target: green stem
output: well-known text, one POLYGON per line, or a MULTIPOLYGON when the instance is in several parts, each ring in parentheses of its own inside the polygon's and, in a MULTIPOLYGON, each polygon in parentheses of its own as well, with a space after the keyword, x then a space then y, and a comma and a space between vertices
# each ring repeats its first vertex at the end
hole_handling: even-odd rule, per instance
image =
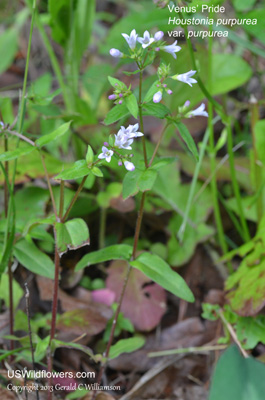
POLYGON ((159 138, 155 148, 152 156, 150 161, 148 165, 148 169, 151 166, 157 153, 164 136, 167 129, 170 124, 171 123, 167 123, 163 130, 162 131, 159 138))
POLYGON ((232 185, 235 196, 240 220, 242 228, 242 232, 244 236, 244 241, 248 241, 250 240, 250 236, 246 220, 244 214, 241 197, 240 191, 236 175, 234 156, 233 149, 233 142, 232 131, 230 121, 226 124, 228 136, 227 141, 227 145, 229 157, 230 169, 232 185))
POLYGON ((258 197, 256 205, 257 209, 257 220, 260 221, 263 214, 263 203, 262 188, 261 190, 262 184, 262 171, 261 167, 259 163, 258 153, 257 149, 255 133, 255 126, 259 119, 259 110, 258 103, 254 101, 251 105, 251 125, 252 141, 253 145, 254 161, 254 166, 255 186, 255 190, 257 194, 260 190, 262 194, 258 197))
POLYGON ((78 197, 85 183, 88 176, 88 175, 84 177, 83 178, 73 198, 70 203, 70 204, 67 209, 62 219, 62 222, 65 222, 70 212, 78 197))
POLYGON ((64 101, 65 104, 68 111, 71 110, 71 102, 68 94, 67 87, 64 81, 60 66, 53 49, 47 34, 37 14, 36 19, 36 23, 44 44, 48 53, 51 63, 53 69, 59 84, 61 88, 64 101))
POLYGON ((59 214, 59 218, 61 222, 63 216, 64 200, 64 180, 61 180, 60 185, 60 199, 59 214))
MULTIPOLYGON (((143 120, 142 109, 142 85, 143 71, 144 70, 140 69, 139 80, 139 111, 140 129, 143 134, 144 132, 143 120)), ((145 166, 147 169, 148 165, 147 154, 145 141, 145 137, 143 135, 142 137, 143 152, 144 158, 145 166)))
POLYGON ((101 206, 100 213, 100 218, 99 235, 99 249, 103 249, 105 246, 105 239, 106 225, 107 213, 107 209, 102 207, 101 206))

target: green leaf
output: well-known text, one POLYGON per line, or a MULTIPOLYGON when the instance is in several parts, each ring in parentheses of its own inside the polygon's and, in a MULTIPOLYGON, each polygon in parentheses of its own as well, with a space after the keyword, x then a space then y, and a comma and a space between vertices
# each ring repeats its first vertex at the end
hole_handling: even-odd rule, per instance
POLYGON ((265 365, 251 357, 247 358, 243 358, 235 345, 227 349, 223 355, 220 358, 217 364, 212 381, 210 392, 209 400, 260 400, 264 399, 265 387, 265 382, 264 378, 265 374, 265 365))
POLYGON ((140 176, 137 182, 137 184, 140 190, 143 192, 151 190, 154 184, 157 177, 158 172, 154 170, 149 168, 150 169, 146 169, 140 176))
POLYGON ((124 89, 126 90, 127 88, 125 84, 121 81, 117 79, 110 76, 108 76, 108 79, 110 83, 115 89, 119 88, 120 89, 124 89))
POLYGON ((4 72, 12 63, 15 57, 16 53, 18 49, 18 32, 15 28, 10 28, 0 34, 0 55, 1 53, 0 62, 0 74, 4 72))
POLYGON ((128 116, 129 114, 127 106, 124 103, 120 105, 117 105, 110 110, 107 115, 104 121, 105 124, 108 125, 112 124, 117 121, 124 117, 128 116))
POLYGON ((95 166, 95 168, 94 166, 91 170, 92 174, 98 177, 103 177, 103 173, 102 172, 99 168, 95 166))
POLYGON ((68 250, 75 250, 79 248, 90 244, 89 235, 89 231, 85 221, 79 218, 75 218, 65 223, 55 223, 56 235, 56 240, 57 246, 60 256, 68 250))
POLYGON ((76 161, 72 167, 67 169, 64 171, 63 171, 58 175, 54 178, 57 179, 69 180, 81 178, 89 174, 91 171, 88 167, 86 161, 87 160, 78 160, 80 161, 76 161))
POLYGON ((265 145, 265 119, 258 121, 255 125, 254 129, 255 141, 255 146, 257 150, 258 159, 265 165, 265 155, 263 150, 265 145))
POLYGON ((39 339, 36 346, 34 353, 34 358, 35 362, 40 362, 46 355, 49 344, 50 338, 50 336, 47 336, 47 337, 43 339, 39 339))
POLYGON ((75 268, 76 272, 77 271, 86 267, 92 265, 112 260, 129 260, 132 254, 132 246, 131 246, 124 244, 118 244, 120 245, 115 245, 107 247, 103 249, 86 254, 77 264, 75 268))
POLYGON ((171 113, 169 109, 163 104, 159 103, 154 103, 150 102, 152 103, 143 104, 143 115, 148 115, 156 117, 160 119, 164 119, 165 117, 171 113))
POLYGON ((70 121, 62 125, 54 131, 48 134, 43 136, 36 140, 36 144, 38 147, 42 147, 53 141, 57 139, 66 133, 69 129, 70 125, 72 121, 70 121))
POLYGON ((212 94, 221 94, 226 93, 242 85, 249 80, 252 75, 252 70, 250 66, 242 59, 238 56, 233 54, 227 54, 223 53, 221 54, 213 54, 213 66, 212 68, 213 72, 212 83, 213 81, 212 94))
POLYGON ((88 164, 92 164, 94 159, 94 154, 92 149, 90 145, 88 145, 86 156, 86 163, 88 164))
MULTIPOLYGON (((263 21, 264 21, 265 15, 265 8, 256 8, 258 9, 254 9, 245 15, 244 14, 244 18, 253 19, 257 19, 257 22, 258 21, 256 25, 249 25, 245 24, 244 26, 244 30, 250 34, 255 37, 264 45, 265 45, 265 36, 264 38, 265 33, 265 29, 263 21)), ((248 3, 248 8, 251 9, 251 7, 248 3)), ((251 2, 248 0, 247 0, 249 4, 251 2)))
POLYGON ((52 344, 52 349, 54 350, 58 348, 63 348, 76 349, 81 351, 86 354, 90 357, 96 362, 98 362, 102 359, 101 355, 94 355, 92 351, 89 347, 76 343, 69 342, 65 342, 55 339, 53 339, 52 344))
POLYGON ((154 169, 150 168, 143 171, 139 169, 136 169, 127 173, 124 178, 123 185, 123 198, 125 199, 131 196, 135 195, 140 191, 144 192, 152 189, 157 177, 157 171, 154 169))
MULTIPOLYGON (((234 6, 237 11, 245 11, 249 10, 253 7, 256 2, 256 0, 232 0, 234 6)), ((244 29, 246 26, 247 25, 244 25, 244 29)), ((248 16, 247 18, 249 18, 248 16)))
POLYGON ((138 103, 136 98, 134 94, 130 94, 130 95, 124 98, 124 100, 125 104, 129 111, 132 115, 133 117, 137 119, 138 115, 138 111, 139 111, 138 107, 138 103))
POLYGON ((130 265, 137 269, 141 271, 147 276, 165 289, 177 296, 187 301, 192 302, 194 301, 194 297, 191 291, 184 280, 179 274, 172 270, 170 266, 162 259, 159 256, 146 252, 141 254, 137 257, 135 261, 131 261, 130 265))
MULTIPOLYGON (((9 279, 7 274, 3 274, 1 277, 0 288, 0 298, 5 301, 6 306, 9 307, 9 279)), ((23 296, 24 292, 18 283, 15 279, 12 279, 13 295, 13 305, 14 309, 16 309, 20 300, 23 296)))
POLYGON ((54 279, 54 265, 52 260, 44 253, 39 250, 33 242, 29 242, 24 239, 22 239, 15 244, 14 251, 14 255, 23 266, 32 272, 45 277, 52 279, 54 279))
POLYGON ((28 147, 24 147, 18 148, 14 150, 5 152, 0 155, 0 160, 1 162, 8 161, 12 160, 24 155, 32 152, 35 148, 34 146, 26 146, 28 147))
POLYGON ((143 101, 144 103, 148 103, 152 100, 154 95, 159 89, 157 86, 157 84, 161 83, 158 81, 160 80, 156 80, 149 89, 145 96, 143 101))
POLYGON ((119 356, 120 354, 125 353, 130 353, 135 351, 142 347, 145 343, 145 338, 141 336, 135 336, 135 337, 124 339, 119 340, 118 342, 111 346, 109 356, 110 359, 113 359, 119 356))
POLYGON ((199 160, 199 156, 197 148, 193 139, 187 127, 182 122, 178 122, 174 121, 174 123, 178 129, 180 134, 182 138, 186 144, 188 148, 191 152, 197 162, 199 160))
POLYGON ((126 199, 131 196, 135 195, 139 192, 139 188, 137 184, 138 180, 142 173, 142 171, 136 168, 134 171, 131 171, 126 174, 123 181, 123 188, 122 190, 123 198, 126 199))

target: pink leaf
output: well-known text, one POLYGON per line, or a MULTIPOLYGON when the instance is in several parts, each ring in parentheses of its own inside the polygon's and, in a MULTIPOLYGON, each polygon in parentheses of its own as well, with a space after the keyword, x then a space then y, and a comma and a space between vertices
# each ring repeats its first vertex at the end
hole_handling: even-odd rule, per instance
MULTIPOLYGON (((156 327, 160 321, 166 310, 166 294, 164 289, 155 283, 154 283, 140 271, 132 268, 122 304, 121 310, 127 318, 129 318, 136 328, 143 331, 149 331, 156 327)), ((108 269, 108 277, 106 281, 106 286, 116 294, 115 300, 117 301, 120 295, 127 270, 127 264, 123 261, 114 261, 108 269)))
POLYGON ((92 296, 92 300, 95 302, 101 303, 107 305, 107 306, 111 306, 115 300, 115 292, 109 289, 99 289, 91 292, 92 296))

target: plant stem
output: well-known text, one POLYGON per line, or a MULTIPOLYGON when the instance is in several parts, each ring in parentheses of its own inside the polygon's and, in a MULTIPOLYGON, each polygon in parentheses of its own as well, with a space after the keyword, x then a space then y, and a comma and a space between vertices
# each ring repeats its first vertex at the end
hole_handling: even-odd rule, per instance
POLYGON ((217 314, 219 314, 222 321, 227 328, 230 333, 232 338, 239 348, 242 354, 245 358, 248 358, 248 355, 244 348, 242 346, 238 338, 237 337, 236 333, 233 328, 231 324, 227 321, 224 315, 223 311, 221 311, 217 314))
MULTIPOLYGON (((139 79, 139 111, 140 129, 143 134, 144 132, 143 120, 142 109, 142 84, 143 72, 142 68, 140 68, 139 79)), ((148 165, 147 154, 145 141, 145 137, 143 135, 142 137, 143 152, 144 158, 145 166, 147 169, 148 165)))
POLYGON ((68 97, 67 87, 64 81, 60 66, 54 52, 49 39, 41 22, 40 21, 38 16, 36 16, 36 24, 37 26, 47 51, 50 58, 51 64, 59 84, 62 90, 62 94, 63 96, 64 102, 68 111, 71 110, 71 104, 69 96, 68 97))
POLYGON ((59 218, 61 222, 63 216, 64 202, 64 180, 61 180, 60 185, 60 199, 59 214, 59 218))
POLYGON ((85 183, 88 176, 87 174, 82 180, 74 196, 63 217, 62 218, 62 222, 65 222, 70 212, 78 197, 85 183))
POLYGON ((45 162, 45 159, 41 151, 41 150, 39 151, 41 160, 45 174, 46 179, 48 187, 50 194, 51 199, 54 213, 56 217, 57 221, 58 220, 58 216, 57 212, 56 205, 53 193, 52 187, 50 181, 49 176, 45 162))
POLYGON ((12 135, 17 137, 26 142, 35 147, 35 143, 33 141, 22 134, 18 132, 8 129, 6 129, 6 133, 7 132, 12 135))
MULTIPOLYGON (((32 336, 32 333, 30 320, 29 301, 29 300, 30 295, 29 290, 26 282, 25 284, 25 288, 26 294, 25 292, 26 305, 26 309, 28 324, 28 328, 30 344, 31 353, 32 361, 32 365, 35 372, 35 368, 34 351, 32 336)), ((35 386, 37 386, 36 391, 36 396, 37 400, 39 400, 39 394, 38 385, 35 386)), ((37 383, 36 379, 35 378, 35 383, 37 383)))
POLYGON ((162 131, 160 135, 157 143, 152 156, 150 161, 148 165, 148 168, 151 167, 152 164, 157 153, 163 138, 165 134, 166 130, 170 124, 168 122, 162 131))
POLYGON ((228 136, 227 141, 227 145, 229 157, 230 169, 232 184, 233 189, 236 199, 237 206, 240 220, 242 228, 242 234, 244 235, 244 239, 246 242, 250 240, 250 236, 246 220, 245 218, 242 204, 240 191, 236 175, 234 156, 233 149, 233 144, 232 131, 230 121, 228 121, 227 126, 226 124, 228 136))
POLYGON ((107 209, 103 207, 101 207, 100 210, 100 217, 99 234, 99 249, 103 249, 105 246, 105 239, 106 223, 107 213, 107 209))
MULTIPOLYGON (((123 285, 120 296, 118 300, 118 305, 116 310, 114 316, 109 339, 106 350, 104 356, 106 360, 101 366, 97 381, 97 384, 100 384, 105 368, 106 362, 108 358, 110 350, 113 340, 118 318, 121 308, 126 289, 130 274, 132 268, 129 264, 128 267, 127 272, 123 282, 123 285)), ((140 206, 137 219, 135 232, 132 256, 131 260, 133 261, 135 259, 140 232, 143 214, 146 192, 143 192, 142 195, 140 206)), ((94 400, 96 395, 97 391, 94 391, 92 398, 94 400)))
MULTIPOLYGON (((54 280, 53 297, 52 306, 52 318, 51 325, 50 338, 48 352, 48 372, 52 373, 53 365, 52 343, 53 340, 55 336, 56 326, 57 309, 58 305, 58 299, 59 283, 60 261, 59 253, 56 244, 55 249, 55 254, 54 263, 55 267, 54 280)), ((52 392, 48 391, 48 400, 52 400, 52 392)), ((49 381, 49 386, 52 386, 52 377, 50 377, 48 383, 49 381)), ((54 227, 54 231, 55 243, 56 241, 56 232, 54 227)))
POLYGON ((256 206, 257 208, 257 220, 260 221, 263 214, 263 199, 261 187, 262 185, 262 170, 259 161, 258 153, 257 149, 255 133, 255 126, 259 119, 259 109, 257 101, 253 101, 251 105, 251 125, 252 141, 253 145, 254 161, 254 167, 255 185, 255 189, 257 194, 260 190, 261 192, 257 200, 256 206))
MULTIPOLYGON (((213 176, 211 180, 211 188, 212 196, 213 200, 214 214, 217 230, 219 242, 224 255, 228 250, 227 245, 225 238, 221 215, 220 210, 218 198, 218 191, 216 175, 216 154, 214 137, 213 114, 213 105, 210 101, 208 104, 208 122, 209 136, 210 158, 210 167, 213 172, 213 176)), ((209 89, 210 95, 212 88, 212 62, 213 42, 213 38, 209 36, 208 59, 208 75, 209 89)), ((210 33, 214 30, 211 24, 209 27, 209 31, 210 33)), ((211 12, 209 18, 213 18, 213 12, 211 12)))

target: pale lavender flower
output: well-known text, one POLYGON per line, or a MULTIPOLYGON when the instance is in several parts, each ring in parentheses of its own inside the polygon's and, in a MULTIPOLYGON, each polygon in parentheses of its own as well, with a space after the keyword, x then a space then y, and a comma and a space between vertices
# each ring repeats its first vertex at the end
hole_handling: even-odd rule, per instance
MULTIPOLYGON (((126 129, 125 131, 129 138, 131 139, 143 136, 144 134, 142 132, 138 131, 139 127, 139 124, 137 123, 134 125, 129 125, 126 129)), ((123 126, 122 128, 124 128, 123 126)))
POLYGON ((184 83, 186 83, 190 86, 192 87, 192 84, 197 83, 197 80, 190 78, 198 71, 194 71, 192 70, 188 72, 183 74, 178 74, 173 76, 172 79, 178 80, 184 83))
POLYGON ((113 48, 110 50, 110 54, 112 57, 119 58, 123 56, 123 55, 124 54, 117 49, 113 48))
POLYGON ((101 159, 106 159, 107 162, 110 162, 111 160, 112 154, 113 156, 113 151, 104 146, 102 148, 102 152, 103 153, 99 154, 98 158, 101 159))
POLYGON ((126 128, 122 127, 121 128, 115 136, 115 139, 114 146, 120 149, 132 150, 131 144, 133 143, 133 139, 128 136, 125 131, 125 129, 126 128))
POLYGON ((133 29, 130 34, 130 36, 124 33, 121 35, 124 37, 128 44, 130 48, 130 49, 134 50, 135 49, 137 40, 138 34, 136 34, 136 30, 134 29, 133 29))
POLYGON ((181 50, 181 47, 176 45, 177 43, 177 39, 172 45, 162 46, 161 49, 162 50, 170 54, 176 59, 177 57, 175 53, 181 50))
POLYGON ((164 35, 165 34, 161 31, 159 31, 155 33, 154 37, 155 41, 158 41, 162 39, 164 35))
POLYGON ((189 118, 197 116, 201 116, 208 117, 208 114, 206 110, 205 112, 205 105, 203 102, 197 109, 190 111, 187 115, 189 118))
POLYGON ((155 41, 155 39, 153 38, 151 38, 150 33, 147 31, 145 31, 143 37, 138 37, 138 39, 137 39, 140 44, 142 44, 142 47, 145 48, 147 47, 155 41))
POLYGON ((155 93, 153 97, 153 102, 155 103, 159 103, 162 99, 162 93, 163 92, 159 91, 155 93))
POLYGON ((133 163, 129 161, 125 161, 124 164, 125 168, 129 171, 131 171, 135 170, 135 167, 133 163))

